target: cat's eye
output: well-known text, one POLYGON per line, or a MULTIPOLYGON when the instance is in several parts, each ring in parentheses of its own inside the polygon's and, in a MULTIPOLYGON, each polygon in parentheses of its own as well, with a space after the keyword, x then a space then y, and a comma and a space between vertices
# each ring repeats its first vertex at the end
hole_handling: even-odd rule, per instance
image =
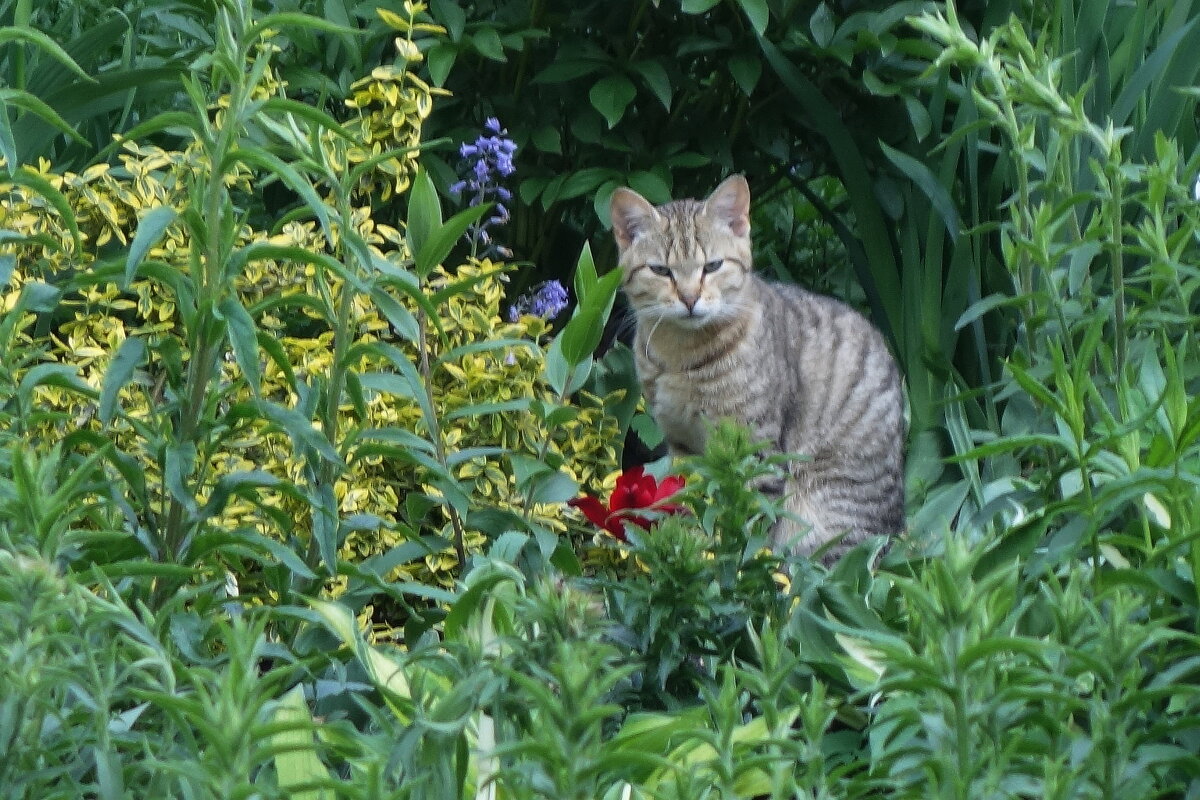
POLYGON ((716 272, 723 265, 724 261, 723 259, 718 259, 709 262, 704 265, 703 270, 704 274, 710 274, 716 272))
POLYGON ((650 271, 656 275, 663 276, 669 276, 672 274, 671 269, 664 265, 660 264, 646 264, 650 271))

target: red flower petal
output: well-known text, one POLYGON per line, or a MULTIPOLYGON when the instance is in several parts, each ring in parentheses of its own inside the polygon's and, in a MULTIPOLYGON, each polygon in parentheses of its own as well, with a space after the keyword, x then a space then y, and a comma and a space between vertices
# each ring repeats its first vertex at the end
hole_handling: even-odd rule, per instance
POLYGON ((682 489, 685 484, 685 479, 681 476, 666 476, 658 487, 654 497, 655 502, 665 499, 673 495, 682 489))
POLYGON ((568 501, 569 506, 579 509, 591 523, 600 527, 607 527, 609 512, 599 500, 590 496, 584 496, 579 498, 575 498, 568 501))

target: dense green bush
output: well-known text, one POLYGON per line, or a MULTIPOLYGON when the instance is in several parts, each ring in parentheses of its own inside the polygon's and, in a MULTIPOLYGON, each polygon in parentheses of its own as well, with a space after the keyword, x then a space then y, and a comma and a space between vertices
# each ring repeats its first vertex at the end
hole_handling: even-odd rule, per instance
POLYGON ((128 2, 86 39, 88 5, 3 3, 0 214, 0 783, 15 797, 568 798, 1099 798, 1200 796, 1198 445, 1195 266, 1200 249, 1195 107, 1200 8, 1079 4, 860 4, 748 1, 639 3, 631 16, 602 5, 412 4, 128 2), (762 264, 832 248, 858 277, 825 276, 871 306, 902 356, 913 401, 911 530, 895 542, 867 541, 830 569, 763 548, 776 506, 748 487, 768 469, 744 431, 722 426, 699 458, 617 474, 618 436, 637 418, 627 350, 595 358, 620 277, 579 245, 611 185, 628 181, 649 195, 701 191, 729 167, 752 174, 766 229, 821 219, 792 244, 764 236, 762 264), (458 178, 450 148, 495 114, 516 138, 515 209, 499 243, 541 262, 520 272, 481 256, 484 205, 444 218, 436 189, 458 178), (558 320, 504 311, 543 276, 567 281, 574 306, 558 320), (597 496, 600 530, 566 507, 583 492, 597 496), (624 513, 608 497, 634 480, 647 491, 624 513), (40 84, 50 66, 73 78, 40 84), (683 124, 708 108, 711 125, 683 124))

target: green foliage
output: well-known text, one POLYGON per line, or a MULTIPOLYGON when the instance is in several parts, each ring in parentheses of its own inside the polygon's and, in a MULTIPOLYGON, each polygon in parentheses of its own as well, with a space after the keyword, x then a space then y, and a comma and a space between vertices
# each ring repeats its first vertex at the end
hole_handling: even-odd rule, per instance
POLYGON ((35 4, 2 3, 0 156, 0 674, 0 785, 20 797, 965 798, 1193 797, 1200 793, 1197 592, 1197 251, 1200 245, 1195 116, 1195 4, 1019 4, 639 3, 626 15, 598 5, 331 2, 35 4), (578 248, 612 186, 627 182, 653 199, 702 191, 733 167, 754 181, 765 263, 788 273, 795 258, 845 260, 859 285, 832 267, 816 281, 860 297, 891 334, 908 375, 916 437, 909 459, 914 511, 907 537, 859 546, 831 568, 764 549, 777 508, 755 489, 778 479, 743 430, 720 427, 671 501, 687 509, 620 543, 604 532, 585 534, 563 501, 613 484, 620 430, 640 427, 627 349, 594 356, 618 289, 604 246, 578 248), (502 317, 506 280, 519 290, 533 273, 462 255, 459 240, 485 209, 446 214, 435 190, 449 175, 431 132, 471 140, 480 117, 497 114, 521 144, 511 245, 573 275, 574 309, 564 321, 502 317))

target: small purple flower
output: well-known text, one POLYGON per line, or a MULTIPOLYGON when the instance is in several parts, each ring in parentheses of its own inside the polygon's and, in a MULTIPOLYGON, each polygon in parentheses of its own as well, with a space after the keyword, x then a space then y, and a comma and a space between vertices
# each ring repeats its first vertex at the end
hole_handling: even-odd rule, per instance
POLYGON ((459 173, 462 179, 449 186, 451 194, 464 199, 472 207, 497 200, 496 213, 474 224, 468 231, 468 237, 476 246, 485 245, 485 252, 492 250, 502 255, 508 251, 493 243, 487 228, 506 223, 510 213, 501 203, 511 201, 513 196, 509 189, 500 185, 500 179, 510 177, 516 170, 513 158, 517 149, 516 143, 507 138, 507 131, 495 116, 485 120, 485 130, 492 135, 481 135, 472 143, 462 143, 459 150, 461 158, 459 173))
POLYGON ((557 279, 541 283, 528 293, 521 295, 508 310, 508 318, 510 322, 516 322, 523 313, 541 317, 548 320, 553 319, 565 309, 569 301, 569 297, 566 289, 557 279))

